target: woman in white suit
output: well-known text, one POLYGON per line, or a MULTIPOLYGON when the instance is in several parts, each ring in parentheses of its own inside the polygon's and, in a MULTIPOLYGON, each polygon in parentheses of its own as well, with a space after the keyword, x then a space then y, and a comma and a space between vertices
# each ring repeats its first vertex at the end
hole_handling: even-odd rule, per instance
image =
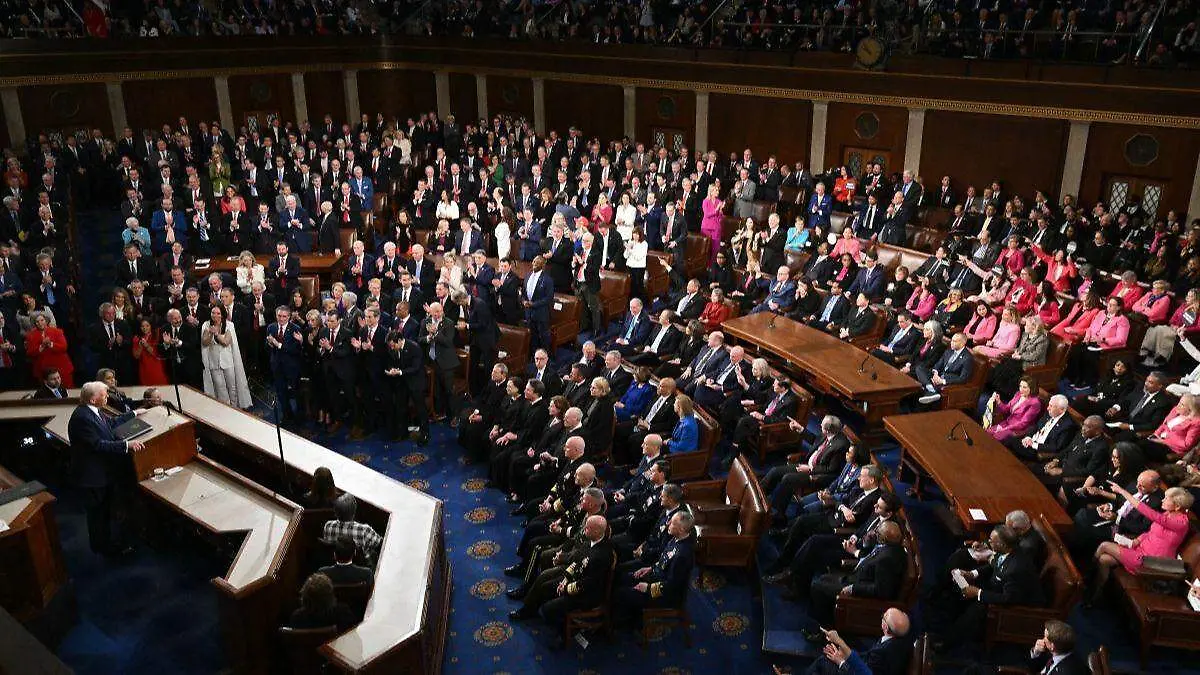
POLYGON ((252 403, 247 379, 245 373, 235 328, 225 315, 223 306, 216 306, 211 309, 210 320, 205 322, 201 328, 203 376, 203 385, 205 393, 229 405, 243 409, 249 408, 252 403))

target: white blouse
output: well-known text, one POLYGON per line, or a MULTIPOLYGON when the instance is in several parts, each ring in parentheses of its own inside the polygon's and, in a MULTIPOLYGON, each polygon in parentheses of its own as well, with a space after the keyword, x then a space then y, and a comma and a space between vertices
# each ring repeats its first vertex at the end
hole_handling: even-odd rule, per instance
POLYGON ((248 268, 240 265, 236 268, 236 284, 241 291, 245 294, 251 293, 253 281, 257 281, 265 283, 265 273, 262 264, 255 263, 252 267, 248 268))
POLYGON ((626 263, 629 268, 638 269, 645 269, 647 265, 648 246, 648 242, 644 241, 636 242, 638 241, 627 240, 625 246, 625 253, 626 263))

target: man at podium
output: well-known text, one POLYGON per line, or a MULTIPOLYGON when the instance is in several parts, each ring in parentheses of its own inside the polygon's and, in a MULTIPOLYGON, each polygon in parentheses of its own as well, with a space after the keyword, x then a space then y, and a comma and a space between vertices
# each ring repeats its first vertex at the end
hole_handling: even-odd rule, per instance
POLYGON ((112 537, 112 513, 120 472, 129 470, 124 458, 129 452, 143 450, 142 442, 121 439, 113 430, 144 411, 140 410, 113 417, 101 412, 108 399, 108 387, 102 382, 87 382, 81 388, 80 403, 72 414, 68 427, 68 435, 75 483, 87 494, 86 514, 90 545, 93 552, 105 555, 123 555, 133 551, 125 543, 116 541, 112 537))

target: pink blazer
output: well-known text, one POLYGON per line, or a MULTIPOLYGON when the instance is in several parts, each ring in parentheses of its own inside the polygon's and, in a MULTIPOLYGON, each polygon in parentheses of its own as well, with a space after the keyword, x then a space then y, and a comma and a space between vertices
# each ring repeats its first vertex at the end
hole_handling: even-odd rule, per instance
POLYGON ((994 436, 1000 434, 1006 437, 1023 435, 1032 427, 1039 417, 1042 411, 1042 403, 1037 396, 1028 397, 1022 400, 1019 393, 1008 402, 998 401, 994 409, 1003 416, 1003 420, 990 428, 989 432, 994 436))
POLYGON ((837 241, 831 254, 832 257, 839 258, 843 253, 850 253, 856 262, 861 262, 861 241, 857 238, 846 239, 845 237, 840 237, 837 241))
POLYGON ((1083 304, 1077 301, 1067 316, 1050 331, 1064 341, 1072 343, 1078 342, 1087 331, 1095 317, 1103 311, 1099 306, 1082 312, 1083 304))
POLYGON ((927 321, 934 312, 938 302, 937 296, 931 292, 921 297, 922 288, 918 287, 913 292, 909 300, 906 304, 906 308, 923 321, 927 321))
POLYGON ((990 340, 995 333, 998 321, 994 314, 989 314, 981 318, 974 313, 964 329, 964 333, 976 344, 982 344, 990 340))
POLYGON ((1037 298, 1037 290, 1033 285, 1018 278, 1012 285, 1005 300, 1005 304, 1010 304, 1014 305, 1020 315, 1024 315, 1029 312, 1037 298))
POLYGON ((1158 325, 1163 323, 1168 319, 1171 303, 1171 297, 1166 294, 1156 297, 1151 292, 1140 297, 1133 305, 1133 311, 1143 314, 1152 325, 1158 325))
POLYGON ((1115 297, 1121 298, 1124 309, 1130 309, 1144 293, 1144 289, 1137 283, 1127 285, 1123 282, 1119 282, 1109 295, 1107 299, 1115 297))
MULTIPOLYGON (((1184 321, 1183 316, 1187 309, 1186 301, 1177 307, 1169 322, 1172 327, 1177 327, 1184 326, 1184 321)), ((1200 315, 1193 323, 1185 327, 1185 334, 1191 335, 1200 331, 1200 315)))
POLYGON ((1037 307, 1038 315, 1046 326, 1054 326, 1058 324, 1061 318, 1061 306, 1059 302, 1055 301, 1045 301, 1039 303, 1037 307))
POLYGON ((1154 432, 1154 437, 1158 438, 1176 454, 1181 456, 1185 454, 1200 441, 1200 417, 1194 417, 1182 420, 1172 428, 1168 423, 1181 416, 1177 409, 1172 409, 1164 421, 1154 432))
POLYGON ((1136 544, 1129 550, 1133 561, 1122 555, 1121 560, 1130 571, 1136 572, 1141 566, 1142 560, 1145 556, 1166 557, 1175 557, 1189 530, 1189 518, 1187 514, 1178 512, 1172 513, 1160 512, 1140 502, 1135 505, 1139 512, 1153 522, 1149 531, 1139 537, 1136 544))
POLYGON ((1086 336, 1098 342, 1099 346, 1105 349, 1119 348, 1126 346, 1129 330, 1129 321, 1123 314, 1116 317, 1109 317, 1107 312, 1100 312, 1093 320, 1087 331, 1086 336))
POLYGON ((1014 275, 1018 275, 1025 265, 1025 257, 1022 249, 1011 249, 1006 247, 1002 251, 996 261, 995 266, 1003 266, 1006 270, 1014 275))
POLYGON ((1020 338, 1022 331, 1020 324, 1001 321, 991 339, 984 345, 976 347, 975 352, 986 357, 999 357, 1012 352, 1020 338))

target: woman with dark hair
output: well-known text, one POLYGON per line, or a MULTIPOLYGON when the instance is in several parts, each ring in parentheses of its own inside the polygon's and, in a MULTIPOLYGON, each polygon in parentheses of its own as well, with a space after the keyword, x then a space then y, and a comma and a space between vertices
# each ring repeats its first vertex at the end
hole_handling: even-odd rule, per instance
POLYGON ((345 605, 337 602, 332 582, 326 574, 314 573, 307 578, 300 591, 300 605, 291 615, 286 623, 287 627, 297 629, 335 627, 340 631, 347 630, 355 624, 355 618, 352 611, 345 605))
POLYGON ((244 409, 250 407, 252 402, 235 328, 226 316, 223 306, 213 306, 210 312, 210 319, 201 326, 201 354, 203 366, 203 382, 205 393, 227 404, 244 409))
POLYGON ((1021 436, 1029 431, 1043 410, 1037 391, 1036 383, 1030 377, 1020 377, 1017 392, 1009 401, 1004 401, 999 392, 993 393, 990 402, 994 406, 995 422, 987 428, 988 433, 997 440, 1003 442, 1015 436, 1021 436))
POLYGON ((656 370, 654 374, 660 378, 669 377, 675 378, 679 376, 686 367, 706 345, 706 335, 703 324, 698 320, 690 320, 684 328, 684 338, 675 357, 665 361, 656 370))
POLYGON ((1105 311, 1096 315, 1083 337, 1079 347, 1074 350, 1067 366, 1066 373, 1067 380, 1074 388, 1079 389, 1093 385, 1098 380, 1096 373, 1101 351, 1125 348, 1130 328, 1129 320, 1125 315, 1122 300, 1118 297, 1109 296, 1105 311))
POLYGON ((307 508, 332 508, 339 493, 336 487, 332 473, 329 468, 323 466, 318 468, 313 472, 309 490, 303 496, 303 502, 307 508))
POLYGON ((159 331, 155 329, 149 318, 142 317, 138 323, 138 330, 133 339, 132 348, 132 354, 138 365, 139 381, 141 385, 169 385, 170 381, 166 374, 165 359, 159 352, 161 336, 159 331))
POLYGON ((627 422, 634 418, 643 416, 650 404, 656 392, 656 387, 649 382, 650 370, 643 365, 634 369, 634 382, 614 405, 615 413, 618 423, 627 422))
POLYGON ((1092 415, 1101 414, 1130 392, 1138 383, 1130 367, 1129 361, 1123 358, 1118 358, 1113 362, 1111 371, 1104 379, 1100 380, 1090 393, 1077 395, 1071 400, 1071 407, 1085 417, 1092 415))
POLYGON ((1119 498, 1108 486, 1109 480, 1131 490, 1136 489, 1137 476, 1146 468, 1145 458, 1137 444, 1127 442, 1119 442, 1111 449, 1110 460, 1099 473, 1086 477, 1081 485, 1069 491, 1060 491, 1058 498, 1066 505, 1068 513, 1074 514, 1077 523, 1085 522, 1088 517, 1088 510, 1094 515, 1094 507, 1081 512, 1087 505, 1116 502, 1119 498))

